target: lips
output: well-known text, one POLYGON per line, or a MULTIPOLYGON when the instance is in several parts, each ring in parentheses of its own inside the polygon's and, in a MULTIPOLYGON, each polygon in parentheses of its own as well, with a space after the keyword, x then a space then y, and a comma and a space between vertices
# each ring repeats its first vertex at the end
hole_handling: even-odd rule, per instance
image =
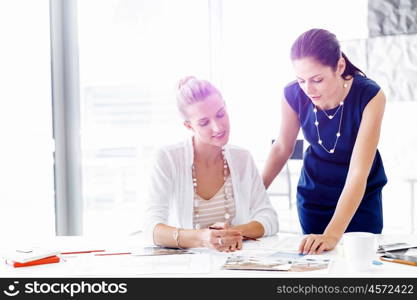
POLYGON ((212 136, 212 137, 217 139, 221 139, 226 135, 226 131, 223 131, 217 134, 212 136))

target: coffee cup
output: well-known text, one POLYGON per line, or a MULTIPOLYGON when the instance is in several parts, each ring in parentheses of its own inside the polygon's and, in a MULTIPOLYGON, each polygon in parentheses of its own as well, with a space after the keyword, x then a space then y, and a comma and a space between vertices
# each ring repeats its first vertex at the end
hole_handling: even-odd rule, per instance
POLYGON ((361 272, 365 272, 370 270, 372 266, 372 263, 375 258, 376 254, 376 238, 375 234, 367 232, 350 232, 344 234, 343 239, 343 245, 345 257, 350 269, 354 271, 361 272))

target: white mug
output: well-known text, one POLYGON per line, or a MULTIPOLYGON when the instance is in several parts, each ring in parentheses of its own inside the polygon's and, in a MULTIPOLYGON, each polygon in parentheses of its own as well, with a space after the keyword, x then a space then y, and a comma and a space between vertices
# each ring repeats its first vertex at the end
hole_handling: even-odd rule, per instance
POLYGON ((376 238, 375 234, 366 232, 350 232, 344 234, 343 239, 343 245, 345 257, 350 268, 354 271, 362 272, 371 270, 372 263, 376 256, 376 238))

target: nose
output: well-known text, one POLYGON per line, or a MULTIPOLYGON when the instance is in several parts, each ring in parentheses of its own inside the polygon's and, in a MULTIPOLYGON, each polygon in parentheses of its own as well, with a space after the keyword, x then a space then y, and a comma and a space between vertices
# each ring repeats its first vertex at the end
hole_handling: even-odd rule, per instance
POLYGON ((306 81, 305 86, 306 94, 309 95, 314 95, 315 90, 312 84, 307 82, 306 81))
POLYGON ((221 121, 217 120, 214 120, 212 123, 212 130, 215 132, 219 132, 223 130, 223 125, 222 127, 221 121))

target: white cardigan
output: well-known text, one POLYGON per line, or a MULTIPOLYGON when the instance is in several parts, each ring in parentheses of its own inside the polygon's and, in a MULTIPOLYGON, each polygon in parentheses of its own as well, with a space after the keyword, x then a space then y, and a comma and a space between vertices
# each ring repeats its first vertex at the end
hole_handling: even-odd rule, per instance
MULTIPOLYGON (((156 224, 161 223, 181 228, 193 229, 193 204, 194 194, 192 181, 193 147, 191 138, 183 142, 161 148, 158 152, 151 172, 145 218, 144 230, 149 240, 153 241, 153 231, 156 224)), ((248 151, 236 146, 225 145, 225 155, 229 166, 233 187, 236 210, 236 215, 232 222, 232 225, 244 224, 253 221, 257 221, 263 225, 265 236, 275 234, 279 228, 277 213, 271 204, 262 181, 252 157, 248 151)))

